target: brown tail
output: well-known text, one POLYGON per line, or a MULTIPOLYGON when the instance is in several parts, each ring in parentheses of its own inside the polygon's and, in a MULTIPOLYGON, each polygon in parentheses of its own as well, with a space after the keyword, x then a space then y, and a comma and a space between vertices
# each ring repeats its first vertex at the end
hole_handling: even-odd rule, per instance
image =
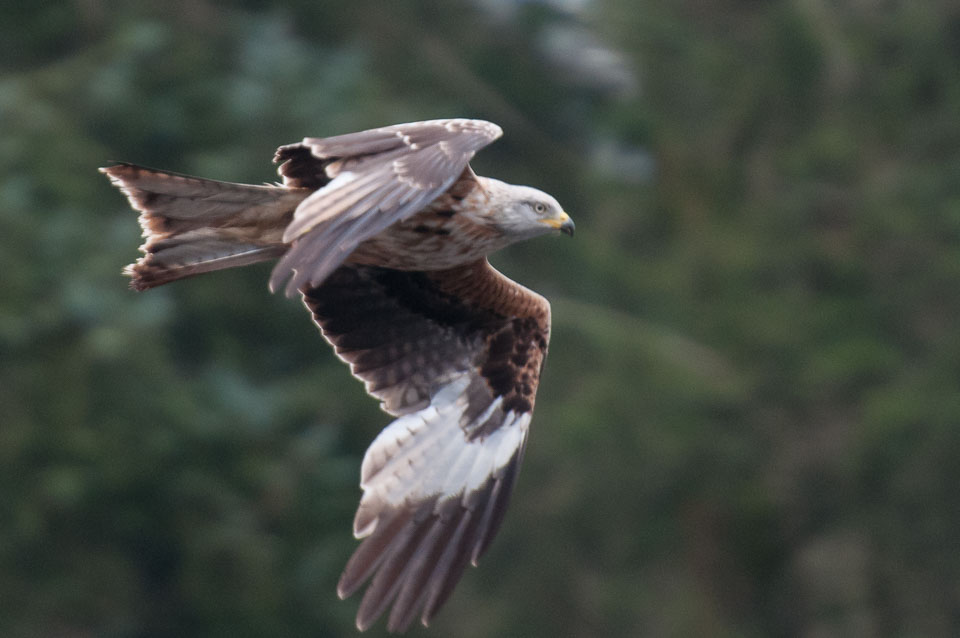
POLYGON ((118 164, 100 169, 127 196, 132 207, 141 213, 139 218, 145 240, 140 249, 145 255, 124 269, 134 289, 143 290, 196 274, 246 265, 279 257, 288 249, 282 241, 282 235, 296 207, 309 193, 309 189, 293 189, 281 186, 236 184, 192 177, 126 164, 118 164))

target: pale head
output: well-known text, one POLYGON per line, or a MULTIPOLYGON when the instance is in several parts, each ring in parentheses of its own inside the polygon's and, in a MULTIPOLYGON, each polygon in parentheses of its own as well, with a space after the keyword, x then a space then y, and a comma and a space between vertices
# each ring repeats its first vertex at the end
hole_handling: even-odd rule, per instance
POLYGON ((513 241, 519 241, 547 234, 561 232, 572 236, 574 229, 574 223, 555 198, 544 192, 532 187, 513 185, 489 178, 481 178, 484 190, 489 198, 488 203, 489 214, 483 223, 494 225, 513 241))

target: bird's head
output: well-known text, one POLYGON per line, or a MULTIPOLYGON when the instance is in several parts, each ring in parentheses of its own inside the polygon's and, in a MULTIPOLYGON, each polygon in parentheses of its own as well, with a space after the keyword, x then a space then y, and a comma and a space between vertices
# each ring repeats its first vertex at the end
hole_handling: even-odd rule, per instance
POLYGON ((574 222, 562 208, 555 198, 544 192, 528 186, 518 186, 498 182, 494 188, 488 190, 491 196, 494 222, 504 233, 516 240, 523 240, 550 233, 560 232, 572 236, 575 228, 574 222))

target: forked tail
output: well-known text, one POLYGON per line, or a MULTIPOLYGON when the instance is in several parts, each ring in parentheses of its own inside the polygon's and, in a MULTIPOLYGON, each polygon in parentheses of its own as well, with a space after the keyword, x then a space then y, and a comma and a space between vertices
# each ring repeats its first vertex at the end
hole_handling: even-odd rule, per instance
POLYGON ((142 290, 201 273, 246 265, 280 257, 286 250, 282 235, 296 207, 310 193, 309 189, 293 189, 281 186, 239 184, 191 177, 124 163, 99 169, 127 196, 132 207, 141 213, 139 218, 145 240, 140 249, 145 255, 123 270, 131 278, 131 288, 142 290))

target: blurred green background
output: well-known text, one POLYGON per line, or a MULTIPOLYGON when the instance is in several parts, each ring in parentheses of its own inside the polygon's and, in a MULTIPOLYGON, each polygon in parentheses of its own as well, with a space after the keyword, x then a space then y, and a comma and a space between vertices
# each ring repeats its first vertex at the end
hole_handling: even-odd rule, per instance
POLYGON ((388 420, 321 340, 301 305, 267 293, 268 266, 218 273, 140 294, 129 291, 119 269, 137 257, 137 217, 95 169, 116 159, 233 181, 272 181, 271 153, 279 144, 411 120, 455 116, 491 118, 506 136, 475 159, 476 171, 555 194, 577 221, 577 238, 533 241, 495 256, 497 267, 553 300, 554 336, 524 469, 505 526, 478 570, 470 570, 426 636, 956 636, 960 630, 960 9, 954 0, 798 2, 596 0, 396 2, 57 0, 2 4, 0 29, 0 636, 351 636, 357 600, 337 601, 334 585, 349 554, 360 462, 365 446, 388 420))

